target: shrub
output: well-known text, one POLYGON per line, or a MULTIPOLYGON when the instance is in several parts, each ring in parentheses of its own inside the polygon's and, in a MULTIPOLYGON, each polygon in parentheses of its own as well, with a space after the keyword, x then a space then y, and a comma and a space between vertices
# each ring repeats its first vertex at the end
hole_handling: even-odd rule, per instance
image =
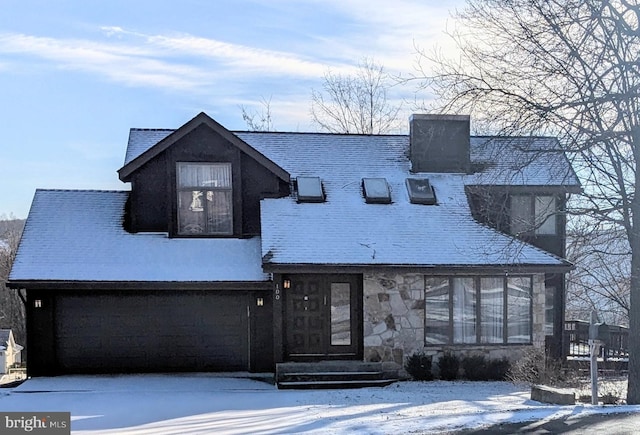
POLYGON ((487 360, 484 355, 471 355, 465 356, 462 360, 462 365, 464 373, 465 378, 472 381, 483 381, 488 380, 488 364, 487 360))
POLYGON ((460 360, 456 355, 446 352, 442 356, 438 361, 438 366, 441 379, 446 380, 454 380, 458 378, 458 374, 460 365, 460 360))
POLYGON ((542 384, 559 387, 571 385, 575 380, 571 378, 570 373, 564 373, 560 362, 546 357, 544 349, 532 347, 525 351, 520 359, 511 364, 506 376, 507 379, 513 382, 529 384, 529 385, 542 384))
POLYGON ((428 381, 433 379, 432 370, 431 372, 432 362, 432 357, 420 352, 421 353, 415 353, 408 357, 405 361, 404 367, 407 372, 411 375, 413 379, 423 381, 428 381))
POLYGON ((471 355, 463 358, 462 362, 465 378, 474 381, 501 380, 505 380, 508 371, 510 367, 510 361, 506 358, 489 360, 483 355, 471 355))
POLYGON ((487 374, 489 380, 503 381, 507 379, 507 375, 510 369, 511 364, 509 360, 505 357, 498 359, 490 360, 488 366, 487 374))

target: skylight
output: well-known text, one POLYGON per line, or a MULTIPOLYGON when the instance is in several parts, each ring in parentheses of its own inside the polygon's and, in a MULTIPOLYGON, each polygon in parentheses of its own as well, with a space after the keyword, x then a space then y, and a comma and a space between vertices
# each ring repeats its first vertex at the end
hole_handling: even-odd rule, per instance
POLYGON ((430 184, 428 179, 415 179, 409 178, 405 180, 410 199, 410 202, 416 204, 432 205, 436 204, 436 200, 435 193, 432 186, 430 184))
POLYGON ((296 181, 297 185, 298 201, 301 202, 323 202, 325 199, 324 192, 323 192, 321 179, 318 177, 297 177, 296 181))
POLYGON ((363 190, 366 202, 368 203, 387 204, 391 203, 391 198, 389 186, 385 178, 362 178, 363 186, 363 190))

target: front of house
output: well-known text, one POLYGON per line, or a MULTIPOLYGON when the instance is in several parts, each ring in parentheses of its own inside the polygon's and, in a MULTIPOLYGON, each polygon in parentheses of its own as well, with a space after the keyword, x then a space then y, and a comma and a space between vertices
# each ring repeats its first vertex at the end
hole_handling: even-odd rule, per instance
POLYGON ((487 353, 491 357, 516 357, 523 348, 546 345, 552 353, 560 353, 564 305, 564 275, 571 267, 564 257, 564 206, 568 194, 579 191, 579 183, 556 140, 549 138, 469 137, 469 116, 413 115, 410 135, 345 135, 312 133, 230 132, 203 112, 176 130, 132 129, 120 180, 131 185, 130 191, 37 190, 10 277, 10 286, 27 290, 29 374, 35 376, 69 373, 164 371, 237 371, 270 372, 281 362, 343 360, 382 362, 398 371, 406 357, 419 350, 439 356, 443 351, 487 353))

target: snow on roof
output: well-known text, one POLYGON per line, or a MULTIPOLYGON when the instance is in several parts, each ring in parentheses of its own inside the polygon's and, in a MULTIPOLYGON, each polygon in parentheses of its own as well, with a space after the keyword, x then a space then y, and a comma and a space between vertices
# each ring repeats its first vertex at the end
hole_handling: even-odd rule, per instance
POLYGON ((271 264, 389 265, 431 267, 499 266, 512 265, 560 266, 568 264, 559 258, 482 225, 473 219, 464 190, 464 176, 445 174, 429 174, 429 179, 435 190, 438 204, 431 206, 410 203, 402 175, 388 178, 393 204, 367 204, 362 197, 360 184, 357 179, 350 183, 323 176, 327 199, 323 204, 298 204, 293 197, 262 200, 262 252, 271 264))
MULTIPOLYGON (((467 184, 498 185, 563 186, 579 187, 579 182, 570 164, 555 138, 547 137, 479 137, 471 136, 470 141, 470 155, 472 164, 479 170, 474 176, 466 179, 467 184)), ((351 162, 354 166, 364 164, 368 166, 377 165, 380 170, 380 176, 384 176, 387 162, 404 162, 406 170, 411 170, 408 154, 409 144, 409 135, 359 135, 315 133, 253 132, 233 132, 241 139, 293 175, 305 175, 301 170, 300 164, 313 163, 318 155, 324 159, 329 158, 335 161, 343 161, 343 153, 351 154, 348 147, 366 151, 355 161, 351 162), (382 156, 384 160, 375 160, 382 156)), ((127 164, 176 130, 169 129, 131 129, 124 164, 127 164)))
POLYGON ((471 137, 471 161, 481 169, 468 182, 483 185, 509 185, 544 186, 553 185, 578 188, 580 184, 577 177, 559 144, 557 139, 549 137, 471 137))
POLYGON ((130 131, 127 149, 125 156, 124 165, 126 165, 166 137, 175 131, 174 129, 144 129, 132 128, 130 131))
POLYGON ((268 275, 262 272, 261 261, 260 238, 242 239, 198 239, 170 238, 164 233, 129 233, 122 228, 124 208, 128 193, 124 191, 96 191, 38 190, 35 195, 12 270, 9 277, 10 281, 33 280, 104 281, 176 281, 187 282, 236 281, 255 282, 268 280, 268 275))
POLYGON ((464 185, 475 183, 475 175, 432 173, 410 174, 410 161, 405 156, 407 144, 405 136, 371 136, 353 135, 236 133, 240 137, 295 176, 318 176, 322 178, 327 201, 319 204, 298 204, 294 197, 263 200, 261 204, 262 252, 271 264, 329 264, 445 266, 533 265, 567 265, 561 259, 480 224, 472 217, 464 185), (366 204, 362 192, 361 182, 364 177, 385 177, 391 189, 392 204, 366 204), (428 178, 434 187, 438 203, 434 206, 411 204, 405 185, 406 178, 428 178))

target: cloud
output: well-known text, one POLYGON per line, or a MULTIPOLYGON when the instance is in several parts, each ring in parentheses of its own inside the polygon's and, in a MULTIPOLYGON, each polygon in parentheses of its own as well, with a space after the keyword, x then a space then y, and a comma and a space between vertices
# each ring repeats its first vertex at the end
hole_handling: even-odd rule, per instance
POLYGON ((441 0, 437 2, 429 2, 422 0, 398 0, 391 2, 387 0, 315 0, 319 7, 330 8, 343 16, 353 24, 357 31, 349 35, 349 43, 345 44, 342 37, 326 37, 323 42, 337 55, 346 58, 361 58, 365 56, 373 57, 388 69, 398 72, 406 72, 411 68, 416 55, 415 45, 429 48, 437 44, 444 46, 448 49, 451 47, 449 39, 445 32, 451 11, 464 5, 464 0, 441 0))
POLYGON ((58 68, 67 69, 92 73, 131 86, 141 85, 182 90, 192 89, 210 75, 200 68, 184 64, 167 62, 156 58, 153 52, 143 47, 109 44, 92 41, 71 39, 58 39, 20 34, 0 34, 0 53, 15 55, 14 61, 31 56, 52 62, 58 68))
MULTIPOLYGON (((50 62, 57 68, 66 69, 90 73, 130 86, 153 87, 176 91, 199 91, 204 86, 211 86, 222 81, 257 78, 275 77, 299 80, 319 79, 327 69, 326 64, 286 52, 261 49, 187 34, 165 35, 152 35, 128 31, 120 27, 102 27, 107 41, 98 41, 83 39, 60 39, 20 34, 0 34, 0 53, 13 55, 13 62, 23 60, 27 57, 33 57, 50 62)), ((353 65, 337 65, 335 69, 346 72, 353 71, 353 65)))

